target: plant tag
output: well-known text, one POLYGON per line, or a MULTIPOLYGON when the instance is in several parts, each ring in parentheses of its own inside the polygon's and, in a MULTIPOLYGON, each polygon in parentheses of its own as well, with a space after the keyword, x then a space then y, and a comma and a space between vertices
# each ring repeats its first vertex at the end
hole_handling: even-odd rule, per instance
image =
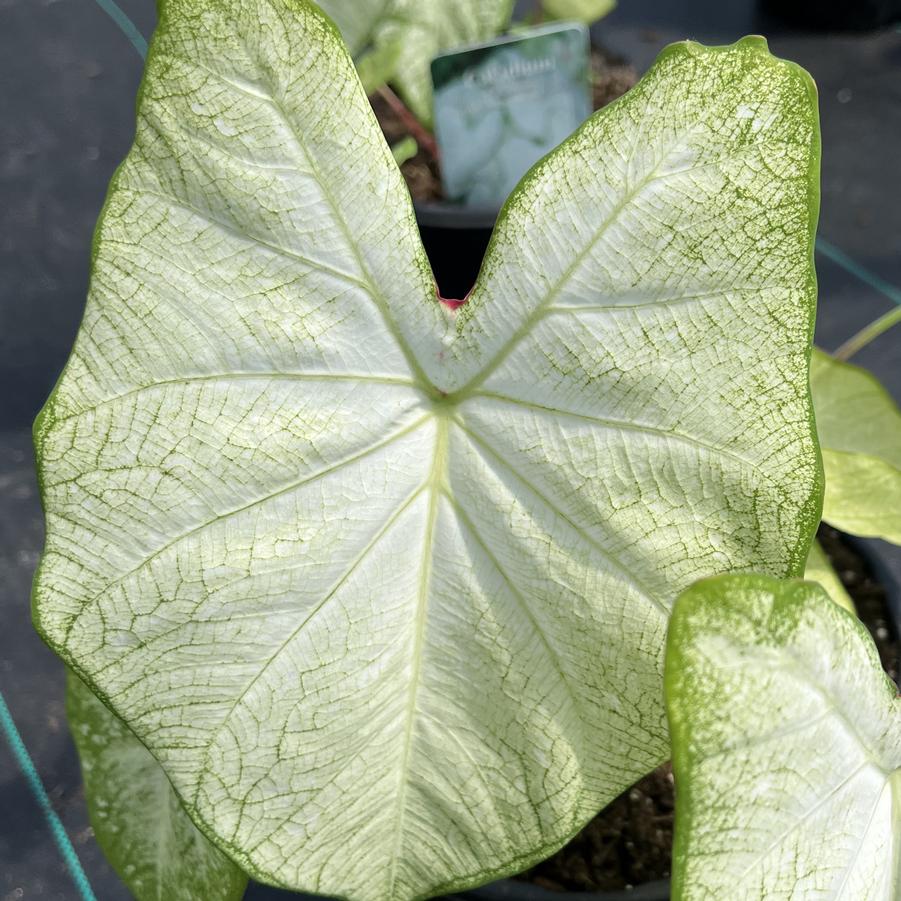
POLYGON ((556 24, 532 29, 486 43, 468 46, 437 56, 432 63, 435 130, 440 149, 443 185, 448 199, 470 206, 501 206, 526 171, 579 127, 591 112, 588 29, 580 24, 556 24))

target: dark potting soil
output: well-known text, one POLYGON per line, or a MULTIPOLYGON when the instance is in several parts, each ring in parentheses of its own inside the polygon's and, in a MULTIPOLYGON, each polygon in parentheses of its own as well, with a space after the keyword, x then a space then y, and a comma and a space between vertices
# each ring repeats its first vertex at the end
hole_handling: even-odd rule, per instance
MULTIPOLYGON (((518 877, 548 889, 564 892, 581 891, 612 891, 669 878, 674 822, 674 783, 670 764, 665 764, 622 794, 595 818, 568 844, 552 857, 518 877)), ((821 524, 818 538, 838 575, 856 605, 859 615, 875 640, 884 668, 897 683, 901 644, 890 623, 885 589, 873 576, 868 563, 840 532, 821 524)))
POLYGON ((550 858, 515 878, 555 891, 611 891, 667 879, 670 873, 674 820, 674 786, 671 765, 667 763, 644 778, 621 795, 599 814, 565 846, 550 858))
POLYGON ((832 565, 855 604, 859 616, 873 638, 878 650, 883 667, 897 685, 901 669, 901 642, 892 625, 887 601, 886 589, 875 577, 868 564, 842 534, 823 523, 818 531, 818 538, 832 565))
MULTIPOLYGON (((635 69, 624 60, 595 45, 592 49, 591 62, 593 108, 597 110, 626 93, 639 79, 635 69)), ((402 164, 401 169, 414 200, 421 202, 435 202, 443 199, 439 162, 421 147, 418 153, 411 159, 402 164)), ((393 146, 399 141, 410 134, 406 124, 382 96, 374 93, 370 100, 389 145, 393 146)))

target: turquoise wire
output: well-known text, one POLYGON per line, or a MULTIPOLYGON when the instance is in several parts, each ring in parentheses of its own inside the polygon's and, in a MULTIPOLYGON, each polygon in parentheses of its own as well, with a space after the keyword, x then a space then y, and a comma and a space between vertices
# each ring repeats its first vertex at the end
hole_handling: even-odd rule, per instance
MULTIPOLYGON (((0 726, 35 799, 46 819, 52 835, 72 879, 83 901, 98 901, 63 825, 53 808, 33 761, 16 726, 4 697, 0 691, 0 726)), ((142 58, 146 57, 147 43, 136 27, 113 0, 96 0, 101 9, 107 13, 126 36, 142 58)))
POLYGON ((142 58, 146 58, 148 46, 147 42, 134 24, 116 3, 112 0, 95 0, 101 9, 109 15, 129 40, 142 58))
POLYGON ((897 305, 901 306, 901 290, 867 269, 858 263, 839 248, 819 237, 816 242, 817 250, 830 260, 876 291, 889 299, 897 305))
POLYGON ((35 766, 16 726, 1 691, 0 694, 0 726, 38 804, 45 816, 57 846, 83 901, 97 901, 96 897, 82 867, 79 859, 59 818, 54 810, 35 766))

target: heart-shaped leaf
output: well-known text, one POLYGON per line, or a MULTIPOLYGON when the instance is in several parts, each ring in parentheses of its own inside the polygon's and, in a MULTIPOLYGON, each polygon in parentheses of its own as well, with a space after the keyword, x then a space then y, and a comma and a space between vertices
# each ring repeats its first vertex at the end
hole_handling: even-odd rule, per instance
POLYGON ((897 901, 901 887, 901 699, 882 669, 873 640, 855 617, 831 602, 820 587, 807 583, 780 583, 767 577, 744 575, 706 579, 680 596, 672 617, 666 657, 666 685, 678 801, 674 855, 673 898, 682 901, 710 899, 785 901, 897 901))
POLYGON ((438 301, 405 186, 337 35, 321 15, 300 0, 231 0, 226 4, 167 0, 148 58, 134 147, 116 175, 99 225, 88 306, 73 356, 35 428, 49 535, 35 590, 36 622, 49 642, 111 703, 159 759, 190 813, 248 872, 272 883, 361 899, 406 899, 515 872, 555 850, 601 807, 669 753, 661 689, 663 644, 670 602, 701 574, 754 567, 780 575, 801 570, 819 513, 820 483, 806 373, 815 291, 811 260, 819 141, 812 87, 801 69, 771 58, 760 38, 719 50, 676 44, 627 98, 601 112, 526 178, 503 213, 472 298, 457 311, 438 301))
POLYGON ((882 538, 901 545, 901 412, 889 394, 872 374, 856 366, 836 360, 819 350, 815 350, 811 367, 811 385, 826 478, 823 518, 835 527, 857 535, 882 538))
POLYGON ((79 753, 93 831, 106 856, 137 901, 241 901, 248 881, 246 875, 200 833, 183 809, 161 766, 143 745, 76 675, 69 673, 67 684, 67 711, 70 728, 79 753))
POLYGON ((353 55, 358 56, 367 76, 364 82, 369 90, 377 86, 371 72, 372 64, 365 60, 390 56, 391 68, 377 67, 383 76, 394 84, 406 103, 423 123, 432 121, 432 85, 430 66, 432 59, 443 50, 492 38, 501 33, 509 24, 514 0, 319 0, 319 4, 335 21, 353 55))

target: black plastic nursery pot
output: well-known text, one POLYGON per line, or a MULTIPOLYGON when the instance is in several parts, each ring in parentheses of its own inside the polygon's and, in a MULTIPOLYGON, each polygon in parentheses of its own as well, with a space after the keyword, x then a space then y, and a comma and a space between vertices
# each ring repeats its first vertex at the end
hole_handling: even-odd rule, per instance
POLYGON ((414 202, 414 207, 423 243, 429 258, 441 296, 447 299, 464 299, 476 280, 499 211, 492 207, 469 208, 444 202, 414 202))

